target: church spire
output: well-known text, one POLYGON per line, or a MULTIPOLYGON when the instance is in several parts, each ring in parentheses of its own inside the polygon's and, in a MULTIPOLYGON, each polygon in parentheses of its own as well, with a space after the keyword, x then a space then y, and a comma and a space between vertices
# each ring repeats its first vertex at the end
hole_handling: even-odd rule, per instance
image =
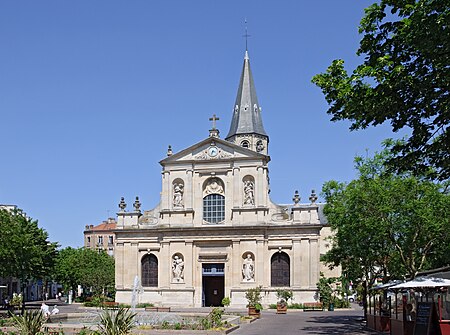
POLYGON ((248 52, 246 49, 245 54, 243 67, 233 113, 232 121, 228 135, 226 136, 226 140, 230 141, 242 146, 267 155, 267 144, 269 140, 263 126, 261 114, 261 108, 258 102, 249 59, 248 52))

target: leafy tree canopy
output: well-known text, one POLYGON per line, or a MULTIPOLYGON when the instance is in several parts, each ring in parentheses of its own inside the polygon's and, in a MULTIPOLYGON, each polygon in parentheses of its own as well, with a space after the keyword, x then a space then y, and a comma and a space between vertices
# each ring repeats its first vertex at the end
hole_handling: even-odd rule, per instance
POLYGON ((65 289, 70 289, 75 290, 78 285, 81 285, 92 290, 96 294, 104 293, 107 289, 114 286, 114 259, 104 252, 99 252, 95 250, 80 248, 76 249, 69 247, 60 251, 57 259, 55 272, 57 280, 64 285, 65 289))
POLYGON ((48 242, 48 235, 46 231, 38 226, 38 222, 26 216, 24 212, 18 209, 11 211, 0 209, 0 277, 15 277, 23 280, 32 278, 37 279, 41 279, 48 278, 51 274, 56 256, 57 243, 48 242))
POLYGON ((324 211, 333 230, 332 247, 323 259, 331 265, 341 265, 348 278, 356 283, 367 279, 369 286, 378 278, 382 277, 386 281, 392 278, 414 278, 418 272, 434 267, 448 265, 450 261, 450 223, 448 219, 450 211, 450 195, 443 192, 439 184, 407 175, 396 175, 387 173, 383 166, 389 155, 386 151, 371 158, 356 157, 356 165, 360 177, 347 184, 330 181, 323 186, 323 194, 327 203, 324 211))
POLYGON ((359 31, 363 35, 357 54, 364 56, 364 61, 349 75, 345 69, 343 60, 334 60, 326 72, 315 76, 312 81, 321 88, 330 107, 328 111, 332 121, 347 120, 352 122, 350 129, 355 130, 390 122, 393 132, 404 128, 410 134, 404 142, 391 143, 391 148, 395 155, 387 162, 391 168, 397 171, 411 171, 418 175, 427 174, 430 178, 448 181, 450 174, 450 0, 382 0, 366 9, 365 15, 361 21, 359 31))

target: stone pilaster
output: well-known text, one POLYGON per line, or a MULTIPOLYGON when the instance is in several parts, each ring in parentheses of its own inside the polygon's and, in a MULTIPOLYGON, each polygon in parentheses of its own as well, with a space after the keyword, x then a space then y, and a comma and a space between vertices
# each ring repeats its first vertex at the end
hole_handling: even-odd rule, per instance
POLYGON ((162 209, 170 209, 171 207, 171 203, 170 201, 172 192, 170 186, 170 172, 168 171, 163 171, 162 174, 162 190, 161 197, 162 209))
POLYGON ((140 276, 139 272, 140 266, 140 259, 139 262, 137 261, 138 257, 138 243, 134 242, 131 242, 128 247, 127 253, 125 256, 124 270, 126 271, 125 281, 128 285, 125 286, 131 288, 132 288, 136 274, 140 276), (134 262, 135 266, 126 266, 126 264, 133 264, 134 262))
POLYGON ((186 284, 190 286, 193 286, 193 273, 194 265, 195 261, 193 253, 194 253, 193 248, 193 242, 194 241, 190 240, 189 241, 185 241, 185 249, 187 252, 183 255, 184 257, 184 261, 185 265, 184 270, 184 279, 186 284))
POLYGON ((232 240, 232 247, 231 254, 232 256, 231 261, 232 267, 232 271, 230 274, 232 277, 231 283, 232 287, 236 287, 239 286, 242 278, 241 270, 242 264, 242 258, 241 256, 242 252, 240 249, 240 241, 238 240, 232 240))
POLYGON ((120 289, 124 287, 124 243, 120 242, 117 242, 115 246, 114 254, 115 260, 115 283, 116 289, 120 289))
POLYGON ((293 242, 292 251, 292 273, 293 273, 291 282, 291 286, 296 287, 300 287, 301 285, 302 266, 301 247, 301 239, 293 239, 292 244, 293 242))
POLYGON ((300 244, 300 251, 301 249, 300 256, 300 281, 299 281, 301 286, 304 287, 309 287, 310 285, 311 278, 310 277, 310 270, 311 266, 310 262, 310 243, 309 238, 302 238, 300 244))
POLYGON ((255 190, 255 203, 256 207, 258 207, 265 206, 264 199, 264 195, 262 191, 264 182, 264 167, 262 166, 258 166, 256 170, 257 170, 257 174, 255 190))
POLYGON ((320 274, 319 261, 320 253, 319 246, 319 242, 317 238, 313 238, 311 239, 310 240, 310 260, 311 264, 310 271, 310 281, 309 286, 312 287, 316 287, 316 284, 319 280, 320 274))
POLYGON ((233 171, 233 195, 232 193, 233 199, 233 207, 241 207, 242 205, 242 193, 241 189, 242 189, 241 185, 242 183, 240 173, 240 168, 234 166, 233 171))
POLYGON ((159 269, 160 287, 170 287, 171 272, 170 249, 170 242, 166 241, 162 241, 161 244, 160 256, 158 260, 159 269))
POLYGON ((184 204, 185 208, 193 208, 193 170, 191 169, 186 171, 186 177, 185 186, 184 199, 185 203, 184 204))
POLYGON ((255 268, 255 281, 257 284, 262 283, 263 286, 269 286, 270 284, 269 279, 270 281, 270 276, 266 276, 265 273, 265 266, 267 262, 266 257, 264 257, 266 251, 265 244, 263 239, 259 239, 256 241, 255 268))

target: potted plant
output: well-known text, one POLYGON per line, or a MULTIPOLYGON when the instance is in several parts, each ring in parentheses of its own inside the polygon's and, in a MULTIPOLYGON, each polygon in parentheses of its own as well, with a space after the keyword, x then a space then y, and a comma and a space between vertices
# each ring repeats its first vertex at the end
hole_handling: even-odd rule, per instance
POLYGON ((261 286, 256 287, 248 289, 245 293, 245 298, 247 299, 248 303, 247 305, 248 309, 248 314, 251 316, 255 316, 259 318, 260 316, 260 311, 262 310, 261 299, 261 286))
POLYGON ((224 307, 228 307, 231 303, 231 299, 228 297, 224 297, 221 302, 224 307))
POLYGON ((278 289, 277 290, 276 294, 278 299, 277 304, 277 314, 286 314, 289 299, 293 300, 293 294, 292 290, 278 289))

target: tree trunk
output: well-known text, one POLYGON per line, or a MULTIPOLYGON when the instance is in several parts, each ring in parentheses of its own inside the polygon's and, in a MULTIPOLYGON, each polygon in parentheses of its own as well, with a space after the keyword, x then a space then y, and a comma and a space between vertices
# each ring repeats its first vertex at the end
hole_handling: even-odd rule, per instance
POLYGON ((367 298, 368 294, 367 285, 367 281, 366 279, 363 283, 363 295, 362 299, 363 303, 364 317, 367 322, 367 298))
POLYGON ((25 304, 26 300, 25 289, 26 287, 25 280, 21 280, 21 285, 22 289, 21 290, 22 294, 22 298, 21 315, 23 316, 25 313, 25 304))

